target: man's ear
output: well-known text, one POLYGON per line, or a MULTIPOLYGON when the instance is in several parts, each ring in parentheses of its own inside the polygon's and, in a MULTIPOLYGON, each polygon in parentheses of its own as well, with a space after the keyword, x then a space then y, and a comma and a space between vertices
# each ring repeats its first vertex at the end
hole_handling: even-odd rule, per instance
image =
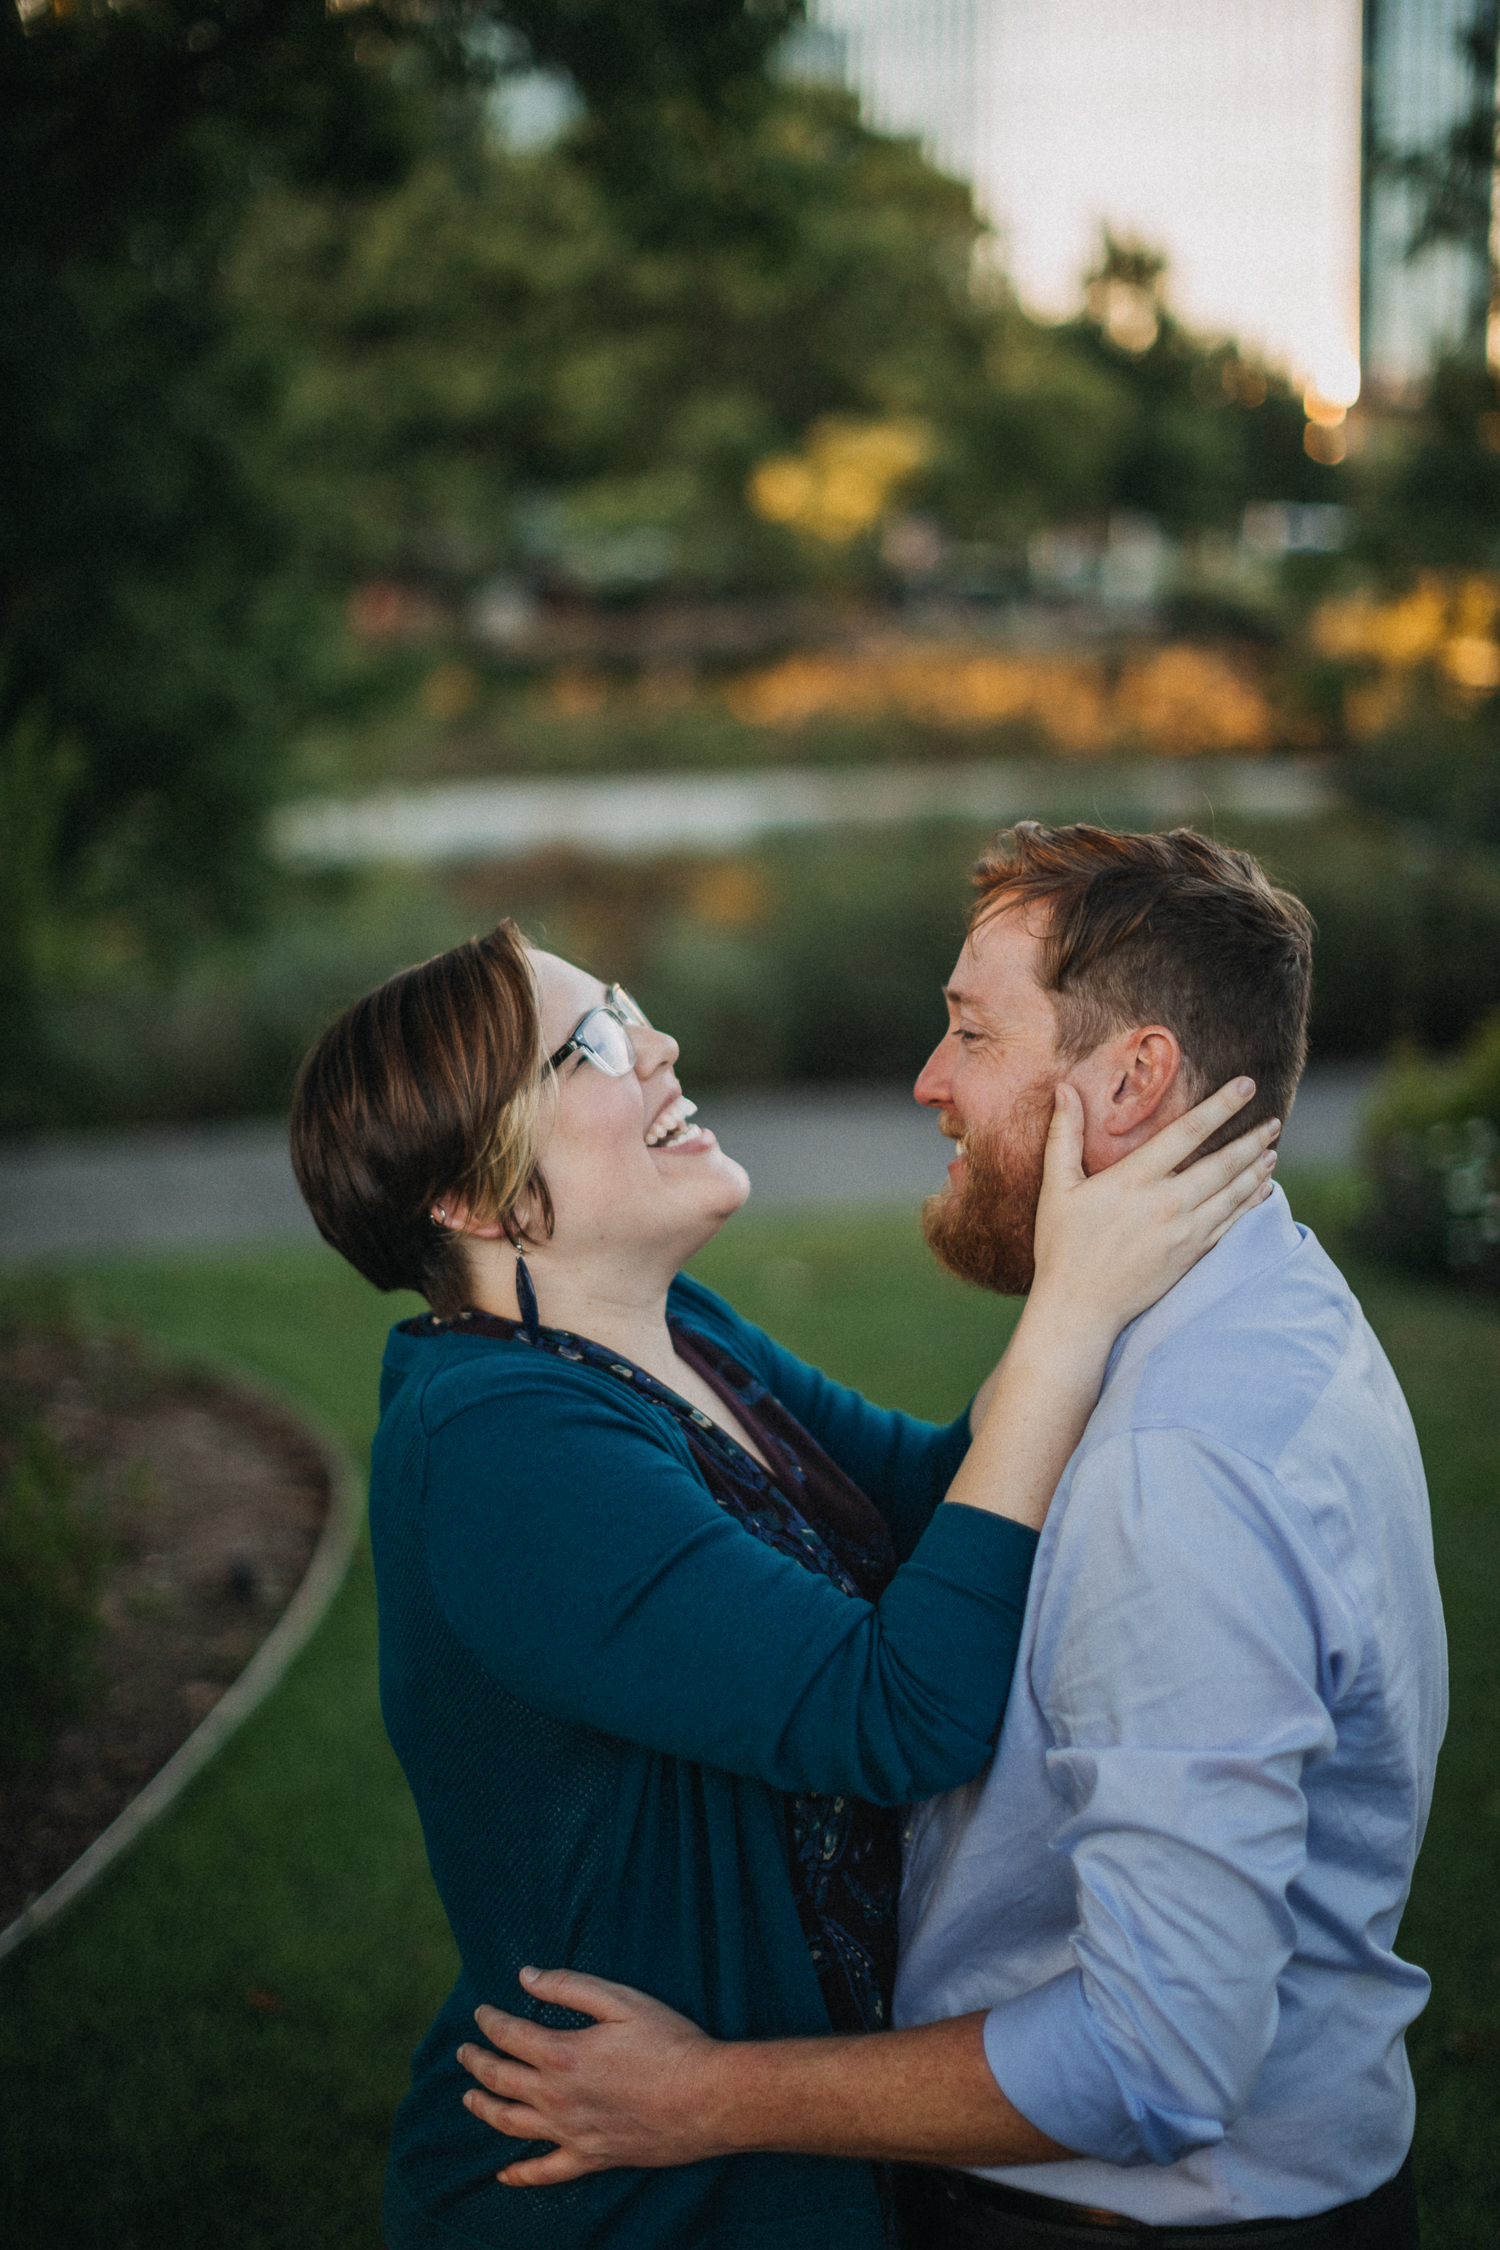
POLYGON ((1129 1135, 1152 1123, 1174 1089, 1180 1085, 1183 1059, 1179 1040, 1169 1028, 1157 1024, 1132 1029, 1103 1044, 1092 1060, 1103 1068, 1089 1073, 1094 1079, 1094 1123, 1111 1139, 1129 1135))

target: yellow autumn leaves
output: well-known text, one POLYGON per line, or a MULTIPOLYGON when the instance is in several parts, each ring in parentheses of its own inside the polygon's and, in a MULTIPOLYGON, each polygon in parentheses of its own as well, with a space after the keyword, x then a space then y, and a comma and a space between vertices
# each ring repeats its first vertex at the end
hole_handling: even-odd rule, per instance
POLYGON ((1020 655, 895 641, 854 651, 802 652, 731 681, 724 690, 731 712, 745 724, 790 729, 813 722, 899 717, 940 730, 1026 724, 1054 749, 1072 755, 1099 755, 1132 745, 1170 756, 1203 753, 1253 755, 1268 749, 1278 734, 1273 714, 1260 683, 1228 657, 1185 644, 1169 644, 1127 665, 1115 676, 1103 661, 1090 655, 1020 655))
POLYGON ((1414 679, 1423 670, 1436 673, 1446 686, 1466 698, 1481 698, 1500 688, 1500 577, 1491 574, 1427 572, 1405 593, 1383 601, 1367 591, 1322 603, 1312 620, 1312 642, 1321 655, 1357 670, 1345 693, 1345 716, 1354 735, 1369 738, 1397 720, 1408 704, 1414 679))
POLYGON ((865 421, 831 415, 813 424, 799 453, 771 457, 758 464, 748 481, 747 494, 752 508, 762 518, 833 546, 846 545, 881 522, 903 485, 931 458, 932 432, 918 420, 865 421))

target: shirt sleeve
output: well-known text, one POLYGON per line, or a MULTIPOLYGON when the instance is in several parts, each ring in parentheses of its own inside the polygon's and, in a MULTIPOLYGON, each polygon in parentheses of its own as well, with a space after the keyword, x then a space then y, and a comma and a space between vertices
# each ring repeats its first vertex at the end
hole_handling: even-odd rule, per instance
POLYGON ((848 1792, 891 1805, 934 1794, 974 1776, 989 1755, 1009 1691, 1036 1537, 1020 1526, 963 1506, 943 1509, 875 1607, 752 1536, 716 1505, 674 1431, 602 1378, 544 1365, 510 1374, 503 1400, 477 1398, 430 1429, 423 1505, 429 1566, 436 1595, 453 1629, 502 1686, 536 1709, 673 1755, 755 1777, 782 1789, 848 1792))
POLYGON ((879 1407, 800 1358, 733 1311, 726 1301, 699 1285, 678 1282, 680 1312, 690 1326, 702 1327, 756 1375, 878 1509, 890 1529, 899 1559, 910 1556, 957 1472, 971 1441, 967 1408, 949 1424, 935 1425, 898 1410, 879 1407))
POLYGON ((1072 1861, 1079 1903, 1072 1970, 990 2012, 984 2039, 993 2074, 1016 2108, 1064 2146, 1118 2164, 1166 2163, 1219 2140, 1245 2104, 1278 2026, 1278 1983, 1295 1935, 1287 1898, 1305 1863, 1304 1765, 1332 1751, 1334 1724, 1320 1693, 1318 1608, 1272 1479, 1263 1468, 1187 1432, 1149 1429, 1115 1437, 1079 1463, 1059 1527, 1056 1556, 1038 1618, 1030 1682, 1053 1735, 1047 1777, 1068 1811, 1055 1846, 1072 1861))

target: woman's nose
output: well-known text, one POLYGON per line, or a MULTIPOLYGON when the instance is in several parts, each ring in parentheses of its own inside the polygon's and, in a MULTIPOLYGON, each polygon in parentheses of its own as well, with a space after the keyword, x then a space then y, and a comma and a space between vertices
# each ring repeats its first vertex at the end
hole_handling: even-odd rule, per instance
POLYGON ((680 1051, 677 1041, 668 1033, 649 1026, 632 1027, 632 1043, 636 1049, 638 1075, 645 1080, 661 1068, 675 1065, 680 1051))

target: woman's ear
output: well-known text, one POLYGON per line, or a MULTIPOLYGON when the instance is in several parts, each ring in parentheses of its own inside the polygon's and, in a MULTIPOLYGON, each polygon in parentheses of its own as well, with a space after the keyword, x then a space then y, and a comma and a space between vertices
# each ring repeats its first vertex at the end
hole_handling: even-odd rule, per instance
POLYGON ((462 1198, 451 1196, 438 1199, 431 1208, 430 1214, 434 1222, 450 1231, 480 1240, 495 1240, 507 1236, 511 1230, 505 1222, 499 1219, 481 1221, 474 1219, 470 1205, 462 1198))

